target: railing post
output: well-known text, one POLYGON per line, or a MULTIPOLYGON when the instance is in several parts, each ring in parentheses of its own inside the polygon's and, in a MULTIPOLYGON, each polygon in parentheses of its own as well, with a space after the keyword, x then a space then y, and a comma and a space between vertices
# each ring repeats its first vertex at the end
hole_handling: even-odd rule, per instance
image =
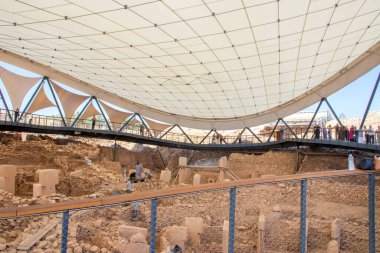
POLYGON ((67 249, 68 233, 69 215, 69 211, 67 210, 63 213, 62 228, 61 246, 61 253, 66 253, 67 249))
POLYGON ((151 222, 150 241, 150 253, 155 253, 156 239, 156 224, 157 208, 158 202, 157 198, 153 198, 151 202, 151 222))
POLYGON ((369 253, 375 253, 376 251, 376 237, 375 210, 375 173, 371 173, 368 178, 369 182, 368 187, 368 194, 369 192, 368 198, 369 218, 369 253))
POLYGON ((228 249, 228 253, 234 253, 234 240, 235 222, 235 218, 236 200, 236 187, 232 187, 231 189, 230 187, 230 202, 229 221, 229 230, 228 249))
POLYGON ((300 203, 301 207, 300 220, 300 252, 302 253, 306 253, 307 251, 306 247, 307 243, 306 228, 306 219, 307 199, 307 181, 306 179, 302 179, 301 182, 301 196, 300 203))

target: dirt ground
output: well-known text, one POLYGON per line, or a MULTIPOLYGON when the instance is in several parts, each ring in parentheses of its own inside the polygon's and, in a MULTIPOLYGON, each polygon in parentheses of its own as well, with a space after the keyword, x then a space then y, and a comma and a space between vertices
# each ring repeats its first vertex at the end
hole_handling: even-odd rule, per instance
MULTIPOLYGON (((28 141, 23 142, 14 138, 13 134, 0 134, 0 164, 17 164, 16 196, 0 191, 0 207, 7 207, 59 202, 76 199, 124 193, 126 189, 126 179, 123 175, 123 166, 127 169, 139 160, 154 173, 154 179, 145 182, 133 184, 133 192, 165 189, 184 186, 172 185, 158 181, 160 169, 166 166, 174 172, 178 167, 178 157, 185 156, 192 163, 205 159, 214 160, 223 156, 228 156, 228 167, 241 179, 274 175, 283 175, 347 168, 347 160, 345 151, 302 149, 297 156, 295 150, 280 150, 257 154, 195 151, 153 147, 120 143, 115 156, 113 142, 108 141, 67 138, 65 142, 54 136, 34 136, 28 141), (39 169, 58 169, 60 173, 60 181, 56 188, 58 193, 38 198, 32 198, 32 186, 36 180, 34 174, 39 169), (84 175, 77 177, 70 177, 69 173, 82 169, 84 175), (159 149, 164 162, 158 154, 159 149)), ((368 252, 368 199, 367 176, 334 179, 314 180, 308 182, 307 208, 308 229, 308 252, 326 252, 328 243, 331 239, 331 222, 337 218, 341 220, 342 227, 341 252, 346 253, 368 252)), ((300 184, 296 182, 238 188, 237 196, 235 236, 235 253, 255 253, 258 241, 258 220, 260 215, 264 215, 266 220, 264 243, 266 252, 299 252, 300 202, 300 184)), ((158 239, 165 228, 175 225, 184 225, 184 217, 199 217, 203 219, 204 228, 198 247, 187 241, 185 252, 222 253, 223 222, 229 219, 229 190, 215 191, 160 199, 157 212, 157 225, 158 239)), ((123 225, 137 226, 150 229, 150 202, 146 201, 139 204, 139 220, 131 220, 132 205, 124 205, 79 211, 71 214, 69 230, 69 252, 120 252, 120 245, 127 242, 118 234, 118 226, 123 225)), ((57 217, 61 218, 61 214, 14 219, 0 220, 0 252, 15 252, 20 242, 33 234, 57 217)), ((60 245, 60 224, 30 250, 34 253, 45 252, 58 252, 60 245)), ((376 210, 380 212, 380 182, 376 180, 376 210)), ((377 242, 380 243, 380 233, 376 233, 377 242)), ((379 217, 376 224, 380 224, 379 217)))

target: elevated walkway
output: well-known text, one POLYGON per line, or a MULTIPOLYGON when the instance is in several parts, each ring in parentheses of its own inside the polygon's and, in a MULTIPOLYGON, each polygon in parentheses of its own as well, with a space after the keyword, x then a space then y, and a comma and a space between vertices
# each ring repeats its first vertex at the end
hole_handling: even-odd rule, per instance
POLYGON ((302 146, 316 147, 335 148, 350 150, 358 150, 380 154, 380 145, 362 144, 354 142, 313 139, 291 138, 275 141, 252 143, 234 143, 212 144, 201 144, 178 141, 163 139, 125 132, 105 130, 57 126, 39 125, 23 123, 18 123, 10 121, 0 121, 0 131, 9 131, 35 133, 51 134, 86 137, 91 138, 105 139, 123 141, 161 146, 183 149, 200 150, 237 151, 245 151, 266 150, 302 146))

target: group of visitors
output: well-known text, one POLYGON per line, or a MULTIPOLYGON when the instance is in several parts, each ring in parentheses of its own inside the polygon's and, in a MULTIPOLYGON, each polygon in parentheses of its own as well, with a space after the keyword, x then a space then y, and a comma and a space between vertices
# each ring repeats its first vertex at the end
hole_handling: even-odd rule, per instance
POLYGON ((212 137, 212 144, 216 144, 217 143, 222 144, 224 140, 224 139, 222 135, 218 133, 214 133, 212 137))
POLYGON ((376 144, 380 145, 380 124, 376 130, 373 129, 372 125, 369 125, 369 127, 364 126, 362 130, 353 125, 349 129, 345 126, 341 126, 337 125, 333 127, 330 125, 326 128, 324 124, 321 128, 318 124, 315 124, 314 127, 312 139, 317 139, 332 140, 332 131, 335 130, 335 140, 347 141, 361 143, 372 144, 376 144), (375 142, 375 135, 377 140, 375 142))

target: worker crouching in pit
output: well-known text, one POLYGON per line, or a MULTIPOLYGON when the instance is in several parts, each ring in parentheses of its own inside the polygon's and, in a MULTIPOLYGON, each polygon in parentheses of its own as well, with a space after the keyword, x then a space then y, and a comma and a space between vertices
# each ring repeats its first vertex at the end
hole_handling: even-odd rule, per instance
POLYGON ((128 175, 129 173, 129 179, 132 183, 143 182, 152 178, 153 177, 153 173, 148 169, 143 168, 143 166, 138 160, 135 166, 135 169, 130 169, 128 175))

